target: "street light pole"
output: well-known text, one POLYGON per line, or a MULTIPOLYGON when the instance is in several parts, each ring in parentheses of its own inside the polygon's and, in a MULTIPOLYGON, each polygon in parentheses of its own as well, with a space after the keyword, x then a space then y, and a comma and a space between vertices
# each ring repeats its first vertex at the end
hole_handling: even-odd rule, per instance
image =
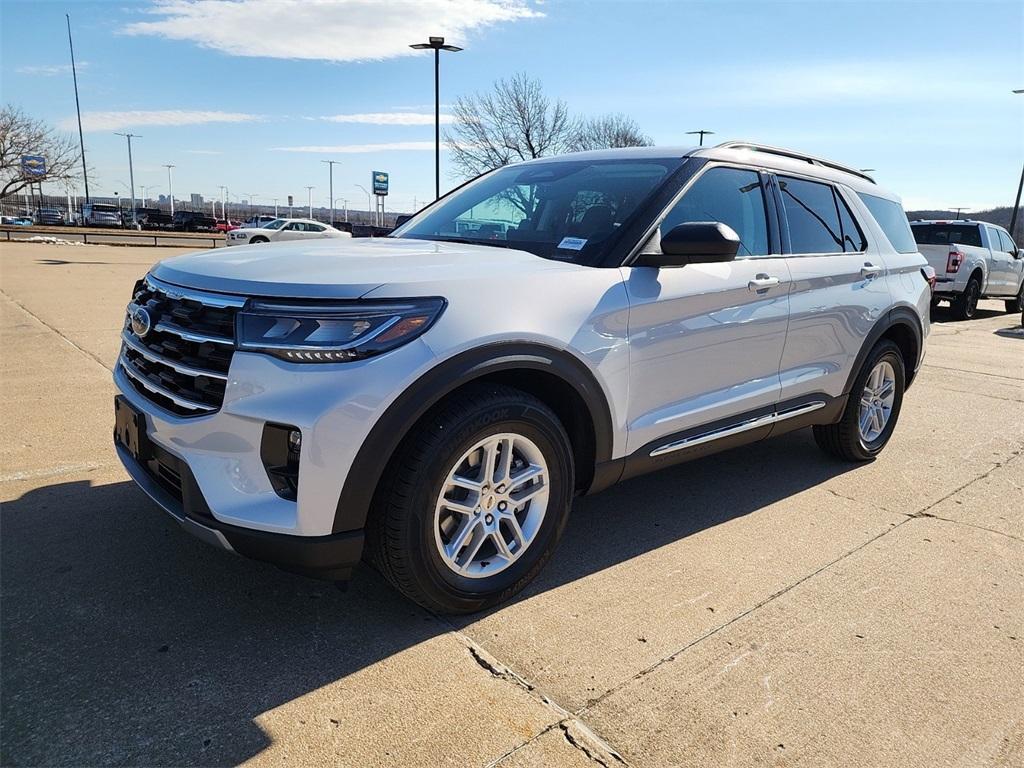
POLYGON ((130 178, 132 205, 132 221, 133 225, 137 224, 137 218, 135 210, 136 206, 135 188, 134 186, 133 167, 131 141, 132 138, 141 138, 141 136, 129 133, 116 133, 116 135, 124 136, 127 140, 130 178))
POLYGON ((274 213, 275 218, 278 218, 278 198, 274 198, 273 200, 274 204, 275 214, 274 213))
POLYGON ((330 212, 330 225, 334 226, 335 212, 333 190, 333 164, 340 164, 340 161, 332 160, 323 160, 320 161, 329 165, 329 195, 331 211, 330 212))
POLYGON ((77 75, 70 24, 70 16, 66 14, 73 77, 76 103, 76 109, 80 142, 80 150, 82 165, 84 188, 86 203, 90 203, 86 159, 84 147, 84 141, 77 83, 77 75))
MULTIPOLYGON (((1021 176, 1016 195, 1014 206, 1012 210, 1009 230, 1011 237, 1016 237, 1015 232, 1018 214, 1020 208, 1021 202, 1022 189, 1024 189, 1024 168, 1022 168, 1021 176)), ((1024 89, 1016 89, 1012 92, 1019 95, 1024 93, 1024 89)))
POLYGON ((367 195, 368 207, 367 206, 368 218, 369 218, 371 214, 371 195, 369 191, 363 186, 359 184, 354 185, 359 188, 367 195))
POLYGON ((440 99, 439 94, 439 57, 440 51, 457 52, 464 49, 451 45, 445 45, 444 37, 430 36, 427 43, 412 44, 410 47, 417 50, 433 49, 434 53, 435 113, 435 199, 439 199, 440 195, 440 145, 439 112, 440 99))
POLYGON ((308 214, 310 219, 314 218, 313 217, 312 206, 312 191, 316 186, 306 186, 308 194, 308 214))
POLYGON ((168 178, 168 196, 170 200, 170 213, 173 218, 174 212, 174 201, 172 185, 172 170, 175 166, 171 164, 166 164, 163 166, 167 168, 168 178))
POLYGON ((705 135, 714 135, 714 131, 707 130, 701 129, 703 130, 688 131, 686 135, 699 135, 699 146, 703 146, 703 140, 705 135))
POLYGON ((228 220, 226 213, 226 199, 228 191, 228 187, 222 185, 220 186, 221 194, 221 219, 228 220))

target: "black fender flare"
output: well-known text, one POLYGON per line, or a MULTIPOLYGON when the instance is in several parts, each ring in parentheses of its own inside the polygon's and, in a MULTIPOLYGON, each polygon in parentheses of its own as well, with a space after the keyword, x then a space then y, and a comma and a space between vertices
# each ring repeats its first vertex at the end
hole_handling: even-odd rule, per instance
POLYGON ((347 475, 339 497, 332 531, 338 533, 364 527, 378 483, 387 463, 412 426, 432 407, 457 388, 484 376, 511 370, 535 370, 553 374, 572 387, 585 404, 594 427, 596 464, 609 461, 612 451, 613 428, 610 410, 604 391, 588 367, 571 353, 534 342, 498 342, 468 350, 442 362, 422 375, 397 398, 377 421, 360 447, 347 475))
POLYGON ((866 337, 851 369, 843 391, 843 395, 849 395, 851 391, 855 380, 869 353, 883 336, 894 327, 901 326, 907 329, 912 333, 916 346, 916 359, 911 367, 907 370, 906 388, 908 388, 913 380, 922 358, 924 335, 922 325, 918 314, 911 308, 902 306, 891 309, 878 320, 866 337))

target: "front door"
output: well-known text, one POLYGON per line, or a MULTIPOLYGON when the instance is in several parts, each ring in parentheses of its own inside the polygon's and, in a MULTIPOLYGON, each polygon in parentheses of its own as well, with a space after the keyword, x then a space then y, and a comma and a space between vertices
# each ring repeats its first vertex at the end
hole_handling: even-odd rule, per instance
POLYGON ((785 259, 771 247, 766 190, 758 171, 727 166, 712 166, 697 177, 661 222, 658 237, 682 222, 722 221, 736 231, 741 241, 740 253, 733 262, 688 265, 680 268, 622 267, 630 305, 629 324, 630 362, 628 451, 653 451, 684 433, 688 435, 706 426, 715 431, 772 411, 780 393, 779 367, 787 331, 790 281, 785 259))

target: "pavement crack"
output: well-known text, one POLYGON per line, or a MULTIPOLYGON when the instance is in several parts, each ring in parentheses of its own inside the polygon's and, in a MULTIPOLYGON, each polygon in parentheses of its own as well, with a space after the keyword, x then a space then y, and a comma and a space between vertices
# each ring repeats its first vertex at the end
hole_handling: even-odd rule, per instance
POLYGON ((512 682, 527 691, 531 692, 535 690, 535 686, 475 644, 467 646, 468 652, 478 665, 495 677, 512 682))
POLYGON ((985 376, 1008 380, 1017 383, 1021 383, 1021 377, 1010 376, 986 372, 961 369, 945 366, 936 365, 929 363, 924 363, 923 367, 938 369, 963 374, 985 376))
POLYGON ((20 309, 26 314, 51 331, 72 347, 101 366, 107 371, 112 373, 113 369, 105 363, 96 355, 82 347, 65 335, 57 328, 49 323, 33 312, 20 302, 12 297, 0 288, 0 294, 14 305, 20 309))
POLYGON ((939 516, 929 513, 925 513, 915 516, 917 517, 933 519, 957 525, 961 525, 1005 537, 1020 542, 1024 543, 1024 538, 1002 531, 962 520, 956 520, 939 516))
POLYGON ((617 765, 628 765, 622 756, 584 724, 576 718, 570 718, 557 723, 565 739, 570 745, 584 753, 590 760, 606 768, 611 768, 617 765))

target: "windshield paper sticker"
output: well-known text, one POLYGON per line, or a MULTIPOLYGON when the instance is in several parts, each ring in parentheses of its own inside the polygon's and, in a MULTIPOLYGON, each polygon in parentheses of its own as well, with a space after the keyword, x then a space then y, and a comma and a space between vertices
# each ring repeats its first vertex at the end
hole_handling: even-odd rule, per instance
POLYGON ((584 247, 587 242, 586 238, 564 237, 557 247, 558 249, 573 250, 579 251, 584 247))

